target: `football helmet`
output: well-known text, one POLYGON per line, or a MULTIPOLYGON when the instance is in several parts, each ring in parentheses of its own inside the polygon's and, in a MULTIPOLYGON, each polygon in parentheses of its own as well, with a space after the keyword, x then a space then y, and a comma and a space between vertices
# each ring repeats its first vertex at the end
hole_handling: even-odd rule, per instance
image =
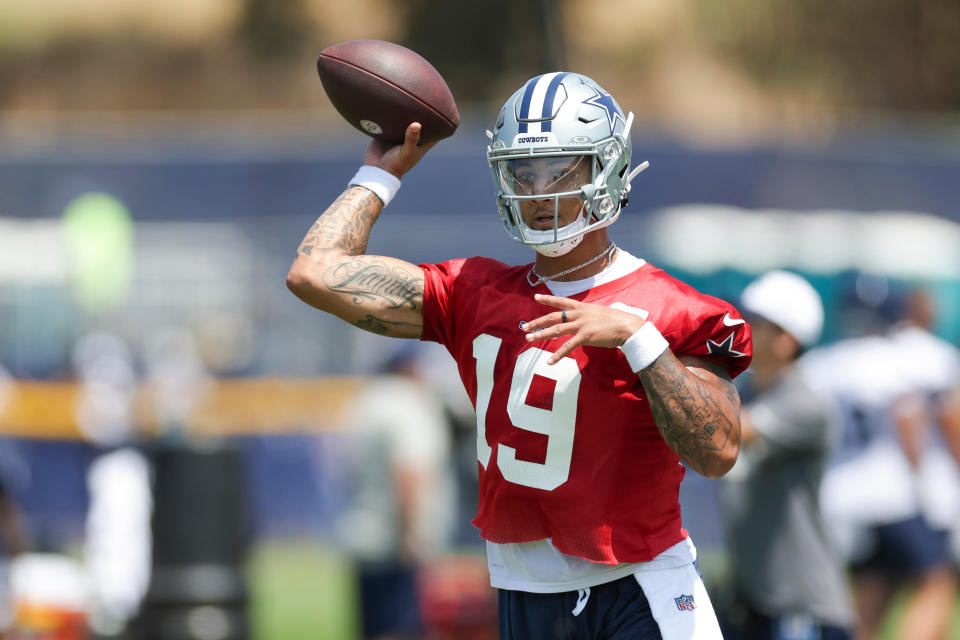
POLYGON ((648 166, 646 162, 630 171, 631 152, 630 129, 634 114, 626 116, 612 96, 589 77, 571 72, 553 72, 532 78, 507 100, 500 112, 493 131, 486 131, 490 140, 487 156, 496 189, 499 214, 507 232, 513 239, 547 256, 562 256, 578 245, 586 233, 609 225, 616 220, 627 201, 632 179, 648 166), (524 220, 520 210, 524 203, 533 200, 543 203, 553 201, 553 228, 533 229, 524 220), (560 227, 560 203, 576 199, 580 206, 576 219, 560 227), (545 159, 536 180, 529 172, 530 164, 545 159))

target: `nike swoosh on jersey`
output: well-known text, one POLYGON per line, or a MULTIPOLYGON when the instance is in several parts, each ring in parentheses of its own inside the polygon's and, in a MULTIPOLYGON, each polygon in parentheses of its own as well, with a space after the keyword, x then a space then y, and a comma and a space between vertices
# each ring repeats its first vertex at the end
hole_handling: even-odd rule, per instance
POLYGON ((723 324, 728 327, 736 326, 745 323, 745 319, 735 319, 731 318, 729 313, 726 313, 722 319, 723 324))

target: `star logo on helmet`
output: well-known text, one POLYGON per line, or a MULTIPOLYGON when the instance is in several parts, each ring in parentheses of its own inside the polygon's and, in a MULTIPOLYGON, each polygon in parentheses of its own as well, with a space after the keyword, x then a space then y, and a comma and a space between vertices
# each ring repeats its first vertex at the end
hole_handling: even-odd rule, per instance
POLYGON ((583 104, 589 104, 604 109, 610 128, 613 133, 617 119, 625 124, 623 116, 611 95, 601 88, 588 85, 595 95, 583 101, 583 104))

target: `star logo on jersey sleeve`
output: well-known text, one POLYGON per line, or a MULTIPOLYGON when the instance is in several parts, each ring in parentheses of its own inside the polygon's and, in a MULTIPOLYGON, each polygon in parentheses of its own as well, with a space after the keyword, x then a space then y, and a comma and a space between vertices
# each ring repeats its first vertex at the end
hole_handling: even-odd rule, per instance
POLYGON ((583 104, 588 104, 604 109, 612 133, 614 130, 616 120, 619 119, 623 122, 623 117, 620 111, 611 95, 599 87, 589 87, 594 91, 595 95, 583 101, 583 104))
POLYGON ((706 346, 710 355, 725 357, 740 357, 745 356, 745 353, 737 351, 733 348, 735 332, 731 332, 721 343, 711 339, 707 339, 706 346))

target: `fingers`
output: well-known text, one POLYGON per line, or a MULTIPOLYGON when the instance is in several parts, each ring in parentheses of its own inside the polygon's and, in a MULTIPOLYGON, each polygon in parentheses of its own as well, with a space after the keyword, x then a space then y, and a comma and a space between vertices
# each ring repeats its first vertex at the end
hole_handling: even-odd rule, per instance
MULTIPOLYGON (((407 127, 404 134, 404 140, 402 144, 387 147, 375 164, 400 179, 415 166, 436 142, 420 145, 422 127, 420 123, 412 122, 407 127)), ((375 154, 371 145, 371 150, 368 150, 368 157, 375 154)))
POLYGON ((551 365, 555 364, 568 355, 575 349, 580 346, 582 341, 576 335, 567 341, 556 350, 548 360, 547 363, 551 365))
POLYGON ((553 312, 531 321, 522 323, 521 328, 527 335, 528 342, 537 341, 576 332, 571 321, 570 312, 567 312, 566 320, 565 322, 562 312, 553 312))
POLYGON ((422 128, 421 123, 413 122, 407 128, 405 132, 404 145, 411 153, 415 153, 421 157, 440 141, 436 140, 425 144, 421 144, 422 128))
POLYGON ((582 304, 576 301, 561 297, 540 294, 536 294, 535 298, 537 302, 560 309, 560 311, 547 314, 531 321, 521 323, 521 330, 530 333, 549 328, 559 324, 569 325, 555 335, 563 335, 573 333, 570 327, 576 315, 576 308, 582 304))
POLYGON ((525 334, 526 342, 538 342, 552 339, 565 335, 575 335, 572 339, 563 344, 547 362, 552 365, 582 343, 576 335, 580 327, 576 321, 576 313, 573 309, 581 303, 565 298, 540 294, 536 294, 535 299, 539 302, 562 310, 550 313, 528 322, 522 322, 520 328, 525 334))
MULTIPOLYGON (((527 332, 525 338, 527 342, 540 342, 548 340, 564 335, 573 335, 570 339, 560 345, 547 361, 549 365, 555 364, 585 342, 580 332, 579 328, 570 322, 555 324, 547 328, 529 330, 526 328, 534 322, 523 324, 523 330, 527 332)), ((533 322, 541 321, 546 318, 554 316, 558 318, 560 314, 549 314, 533 322)))
POLYGON ((527 343, 543 342, 569 335, 567 340, 556 346, 556 350, 547 361, 550 365, 554 364, 581 346, 588 346, 609 348, 619 346, 640 327, 635 326, 638 322, 642 325, 643 319, 628 313, 610 309, 604 306, 585 303, 555 296, 537 295, 536 299, 539 303, 559 309, 527 322, 521 322, 520 328, 527 343))
POLYGON ((534 298, 537 302, 560 309, 572 309, 582 303, 567 298, 542 294, 535 294, 534 298))
POLYGON ((568 355, 576 348, 588 342, 583 324, 586 319, 583 315, 583 309, 579 309, 583 303, 567 298, 548 295, 536 294, 535 299, 539 303, 559 309, 528 322, 522 322, 520 328, 525 334, 526 342, 540 342, 566 335, 573 336, 557 348, 548 360, 548 364, 553 365, 568 355))
POLYGON ((405 132, 404 143, 403 143, 406 148, 412 151, 418 146, 422 131, 422 125, 417 122, 412 122, 407 127, 405 132))
MULTIPOLYGON (((382 159, 384 155, 394 147, 399 146, 404 148, 406 153, 418 153, 427 149, 417 150, 422 131, 422 124, 415 122, 408 125, 405 131, 403 144, 395 145, 376 138, 372 138, 365 155, 365 164, 375 165, 382 159)), ((431 143, 428 147, 435 143, 431 143)))

